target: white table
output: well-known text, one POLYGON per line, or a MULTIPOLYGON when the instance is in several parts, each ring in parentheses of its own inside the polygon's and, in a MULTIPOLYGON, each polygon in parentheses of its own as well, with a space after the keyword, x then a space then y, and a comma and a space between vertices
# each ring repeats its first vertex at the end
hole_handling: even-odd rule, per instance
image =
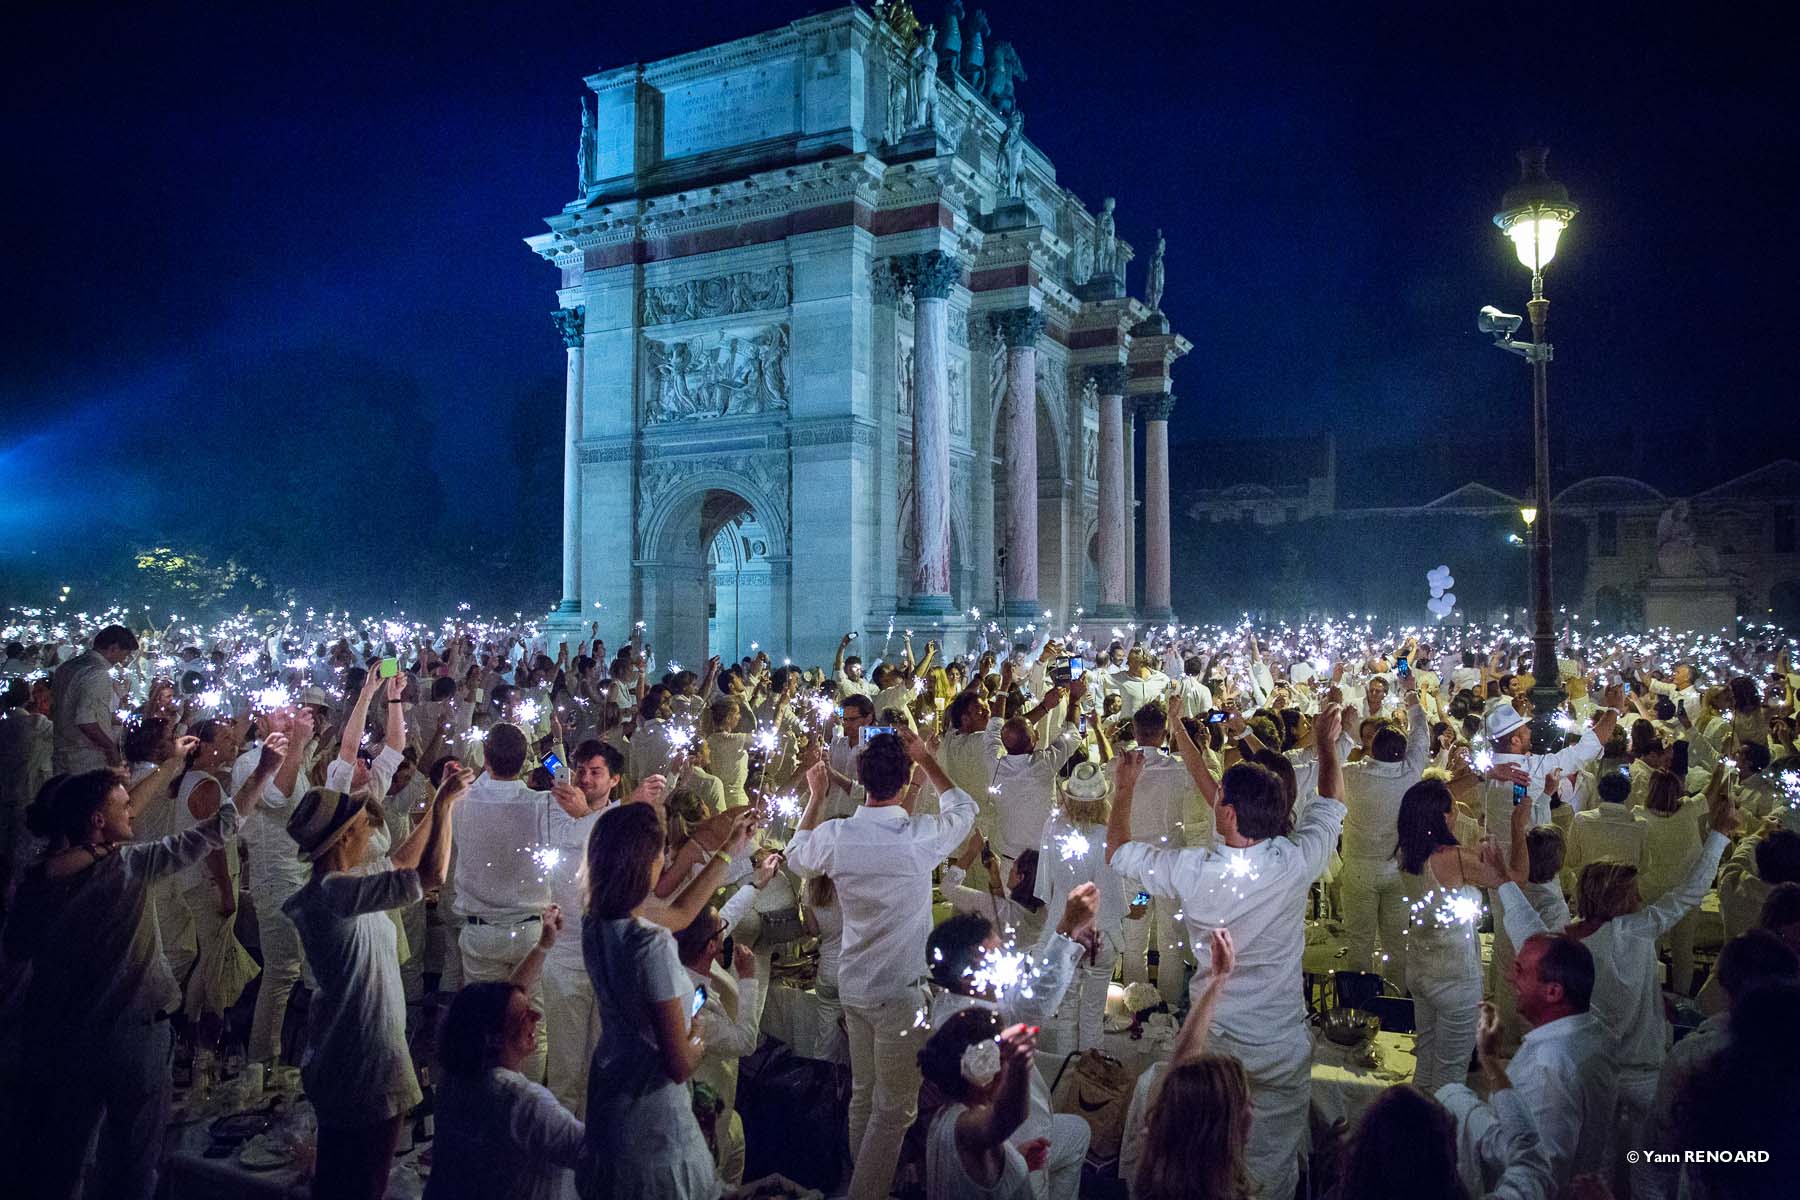
POLYGON ((1410 1080, 1416 1065, 1412 1035, 1382 1032, 1375 1037, 1376 1066, 1372 1067, 1356 1060, 1354 1053, 1315 1032, 1311 1084, 1313 1112, 1328 1126, 1341 1122, 1351 1126, 1380 1093, 1393 1084, 1410 1080))

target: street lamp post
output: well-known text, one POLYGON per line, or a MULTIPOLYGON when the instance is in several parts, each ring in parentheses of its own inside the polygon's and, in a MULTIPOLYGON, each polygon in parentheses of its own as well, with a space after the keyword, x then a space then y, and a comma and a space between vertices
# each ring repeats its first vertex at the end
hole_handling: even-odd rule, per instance
POLYGON ((1477 327, 1495 335, 1496 344, 1525 358, 1533 373, 1534 487, 1533 518, 1525 518, 1533 533, 1533 706, 1544 734, 1539 744, 1548 744, 1549 717, 1564 700, 1558 675, 1552 615, 1551 560, 1552 553, 1547 371, 1554 350, 1546 338, 1549 302, 1544 294, 1543 271, 1555 254, 1559 237, 1577 212, 1564 187, 1550 179, 1545 168, 1548 150, 1538 147, 1520 150, 1521 181, 1506 193, 1493 221, 1511 241, 1520 263, 1531 272, 1531 297, 1526 305, 1532 329, 1532 342, 1514 340, 1520 320, 1491 308, 1484 309, 1477 327))

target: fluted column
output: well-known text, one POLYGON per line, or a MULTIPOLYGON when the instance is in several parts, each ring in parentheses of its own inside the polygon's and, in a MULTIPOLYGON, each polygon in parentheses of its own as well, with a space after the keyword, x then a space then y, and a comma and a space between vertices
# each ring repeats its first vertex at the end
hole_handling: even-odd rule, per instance
POLYGON ((1038 613, 1038 482, 1035 369, 1036 343, 1046 324, 1042 312, 1025 307, 990 314, 991 329, 1007 346, 1007 386, 1002 408, 1000 438, 1006 483, 1006 510, 1002 544, 1007 552, 1003 577, 1007 615, 1029 622, 1038 613))
POLYGON ((1177 399, 1170 394, 1139 397, 1138 412, 1144 417, 1146 446, 1145 493, 1146 516, 1145 525, 1145 590, 1143 616, 1150 621, 1169 621, 1173 616, 1171 601, 1170 513, 1168 443, 1168 423, 1177 399))
POLYGON ((912 288, 914 300, 914 366, 913 455, 914 530, 917 549, 908 609, 917 612, 951 612, 950 581, 950 506, 948 331, 947 296, 961 275, 955 257, 937 250, 897 260, 897 270, 912 288))
POLYGON ((1128 369, 1122 364, 1107 364, 1090 369, 1100 398, 1098 463, 1099 505, 1098 522, 1099 552, 1100 618, 1128 617, 1126 574, 1126 525, 1123 426, 1122 405, 1128 369))
POLYGON ((556 610, 558 614, 580 617, 582 605, 580 569, 581 537, 578 441, 582 436, 584 380, 584 334, 585 306, 556 310, 552 315, 566 348, 565 423, 563 478, 563 531, 561 599, 556 610))

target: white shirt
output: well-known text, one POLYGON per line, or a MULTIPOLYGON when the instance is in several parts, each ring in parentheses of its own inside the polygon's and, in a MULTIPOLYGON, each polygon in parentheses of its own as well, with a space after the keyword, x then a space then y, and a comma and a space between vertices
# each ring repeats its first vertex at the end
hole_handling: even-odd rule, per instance
POLYGON ((849 818, 796 832, 786 848, 788 863, 802 876, 829 874, 835 883, 844 929, 840 971, 840 998, 845 1005, 872 1007, 894 998, 925 974, 925 946, 931 927, 931 881, 933 869, 967 838, 975 823, 976 803, 964 792, 954 787, 941 795, 938 815, 910 815, 898 805, 860 806, 849 818))
MULTIPOLYGON (((259 804, 243 821, 239 832, 250 854, 245 879, 250 890, 260 896, 258 907, 261 912, 267 900, 277 906, 305 884, 311 873, 311 864, 298 856, 296 843, 286 830, 286 821, 291 812, 290 804, 307 790, 305 758, 316 746, 316 741, 291 752, 303 754, 302 766, 295 778, 295 797, 283 796, 272 777, 263 788, 259 804)), ((261 757, 261 744, 254 744, 237 758, 231 770, 230 791, 234 799, 249 779, 261 757)))
MULTIPOLYGON (((1584 940, 1594 959, 1596 971, 1591 1010, 1618 1039, 1616 1061, 1622 1076, 1653 1074, 1661 1068, 1670 1040, 1670 1029, 1663 1011, 1657 941, 1704 898, 1729 839, 1715 831, 1709 833, 1687 877, 1648 907, 1608 920, 1584 940)), ((1549 932, 1515 884, 1509 883, 1499 889, 1508 936, 1518 945, 1537 932, 1549 932)))
POLYGON ((494 923, 518 922, 540 914, 552 899, 550 880, 538 856, 549 846, 548 809, 554 805, 544 794, 532 792, 522 780, 500 781, 486 774, 475 780, 453 814, 455 912, 461 916, 475 916, 494 923))
POLYGON ((51 676, 52 694, 51 717, 54 724, 54 766, 57 773, 74 773, 103 768, 109 765, 105 754, 79 727, 84 724, 94 724, 117 745, 119 738, 114 706, 116 698, 109 663, 99 652, 90 649, 56 668, 51 676))
POLYGON ((1075 826, 1060 808, 1045 822, 1034 894, 1045 903, 1044 914, 1060 916, 1069 891, 1085 883, 1094 883, 1098 892, 1095 928, 1104 935, 1121 940, 1129 903, 1124 880, 1105 859, 1106 829, 1100 824, 1075 826), (1087 840, 1083 850, 1079 839, 1087 840))
POLYGON ((1623 804, 1601 802, 1591 810, 1575 814, 1571 827, 1567 855, 1566 868, 1574 872, 1586 863, 1605 860, 1636 866, 1642 873, 1648 866, 1648 830, 1645 817, 1623 804))
POLYGON ((952 730, 943 735, 938 756, 940 765, 953 784, 984 805, 988 803, 988 790, 992 783, 994 769, 1000 750, 991 724, 986 728, 970 733, 952 730))
MULTIPOLYGON (((1528 1031, 1506 1069, 1516 1095, 1534 1119, 1550 1179, 1561 1181, 1560 1193, 1577 1174, 1606 1171, 1606 1153, 1614 1119, 1616 1080, 1608 1032, 1590 1011, 1562 1017, 1528 1031)), ((1478 1140, 1481 1162, 1491 1173, 1505 1169, 1511 1157, 1504 1120, 1491 1123, 1478 1140)), ((1467 1093, 1465 1084, 1449 1084, 1438 1093, 1448 1101, 1451 1093, 1467 1093)))
MULTIPOLYGON (((1554 771, 1560 771, 1565 780, 1603 755, 1604 747, 1591 725, 1584 728, 1580 738, 1575 744, 1549 755, 1501 753, 1493 754, 1493 764, 1517 766, 1529 776, 1528 799, 1533 805, 1533 825, 1551 824, 1549 801, 1545 792, 1548 776, 1554 771)), ((1491 830, 1504 830, 1510 827, 1512 785, 1485 781, 1481 784, 1486 827, 1491 830)))
POLYGON ((1199 676, 1183 676, 1180 681, 1180 691, 1183 698, 1184 711, 1188 716, 1199 718, 1203 716, 1214 708, 1214 698, 1211 691, 1199 676))
POLYGON ((1170 678, 1159 671, 1151 670, 1141 679, 1123 671, 1111 677, 1111 689, 1121 697, 1121 715, 1127 718, 1134 716, 1138 709, 1150 702, 1160 699, 1169 688, 1170 678))
MULTIPOLYGON (((996 831, 996 852, 1007 858, 1016 858, 1026 849, 1035 848, 1055 800, 1058 772, 1081 745, 1075 725, 1065 723, 1048 745, 1025 754, 1007 754, 996 761, 990 791, 999 815, 996 831)), ((996 721, 988 727, 997 743, 999 739, 1000 722, 996 721)))
POLYGON ((1429 761, 1429 729, 1415 700, 1409 711, 1410 722, 1404 759, 1390 764, 1370 758, 1343 765, 1345 801, 1348 812, 1343 829, 1343 851, 1346 857, 1386 860, 1394 855, 1397 845, 1397 821, 1404 793, 1420 779, 1429 761))
MULTIPOLYGON (((573 921, 584 911, 582 874, 589 837, 599 818, 612 804, 606 805, 581 818, 571 817, 552 797, 545 808, 548 879, 552 901, 573 921)), ((577 936, 559 937, 545 957, 571 964, 580 972, 582 964, 581 938, 577 936)))
MULTIPOLYGON (((1229 928, 1238 949, 1237 968, 1222 987, 1213 1027, 1241 1042, 1260 1045, 1284 1041, 1302 1031, 1305 1018, 1301 980, 1304 928, 1301 905, 1312 882, 1319 877, 1336 845, 1346 808, 1332 798, 1314 797, 1293 837, 1267 838, 1248 848, 1160 849, 1134 840, 1113 853, 1112 866, 1119 874, 1136 879, 1149 894, 1179 901, 1191 946, 1207 946, 1211 928, 1229 928)), ((1209 960, 1200 962, 1190 984, 1190 995, 1197 1004, 1212 974, 1209 960)))
MULTIPOLYGON (((878 691, 867 677, 852 680, 844 670, 838 670, 834 677, 840 701, 851 695, 860 695, 870 698, 872 702, 878 691)), ((879 718, 879 708, 875 716, 879 718)))
MULTIPOLYGON (((1143 768, 1133 793, 1130 834, 1132 840, 1159 846, 1201 846, 1210 844, 1212 837, 1212 815, 1181 758, 1158 747, 1142 748, 1143 768)), ((1109 780, 1116 779, 1117 759, 1107 763, 1104 769, 1109 780)))

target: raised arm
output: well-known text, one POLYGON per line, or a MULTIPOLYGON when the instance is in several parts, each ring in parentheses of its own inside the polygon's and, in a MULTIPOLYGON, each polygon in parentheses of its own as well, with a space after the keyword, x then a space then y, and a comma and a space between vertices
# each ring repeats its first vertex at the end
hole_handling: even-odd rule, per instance
POLYGON ((1132 750, 1118 756, 1115 769, 1114 794, 1108 817, 1105 859, 1110 863, 1118 850, 1130 841, 1131 810, 1134 789, 1142 770, 1143 756, 1141 751, 1132 750))
POLYGON ((1211 975, 1199 1001, 1193 1005, 1179 1032, 1170 1056, 1171 1067, 1177 1067, 1197 1058, 1205 1052, 1212 1017, 1222 987, 1235 967, 1235 949, 1229 930, 1221 927, 1211 930, 1211 975))
POLYGON ((539 938, 527 954, 514 968, 509 978, 512 984, 529 994, 535 988, 540 977, 545 956, 554 945, 563 930, 564 916, 559 906, 552 904, 542 914, 539 938))
POLYGON ((198 738, 191 735, 184 735, 174 739, 174 750, 170 757, 160 764, 151 773, 129 788, 129 809, 134 820, 148 804, 160 794, 166 792, 170 783, 183 767, 188 755, 194 752, 199 744, 198 738))
POLYGON ((465 794, 474 776, 466 767, 446 774, 435 795, 404 841, 390 851, 389 860, 398 869, 418 869, 422 886, 429 889, 440 885, 448 876, 451 847, 451 815, 454 804, 465 794))
POLYGON ((1177 752, 1196 787, 1209 806, 1216 807, 1219 800, 1219 784, 1212 774, 1201 750, 1194 742, 1185 724, 1185 696, 1178 690, 1171 699, 1168 715, 1168 723, 1177 752))
POLYGON ((338 760, 353 765, 366 728, 368 711, 375 692, 381 682, 378 671, 370 670, 366 675, 363 686, 350 712, 346 717, 341 735, 338 760))

